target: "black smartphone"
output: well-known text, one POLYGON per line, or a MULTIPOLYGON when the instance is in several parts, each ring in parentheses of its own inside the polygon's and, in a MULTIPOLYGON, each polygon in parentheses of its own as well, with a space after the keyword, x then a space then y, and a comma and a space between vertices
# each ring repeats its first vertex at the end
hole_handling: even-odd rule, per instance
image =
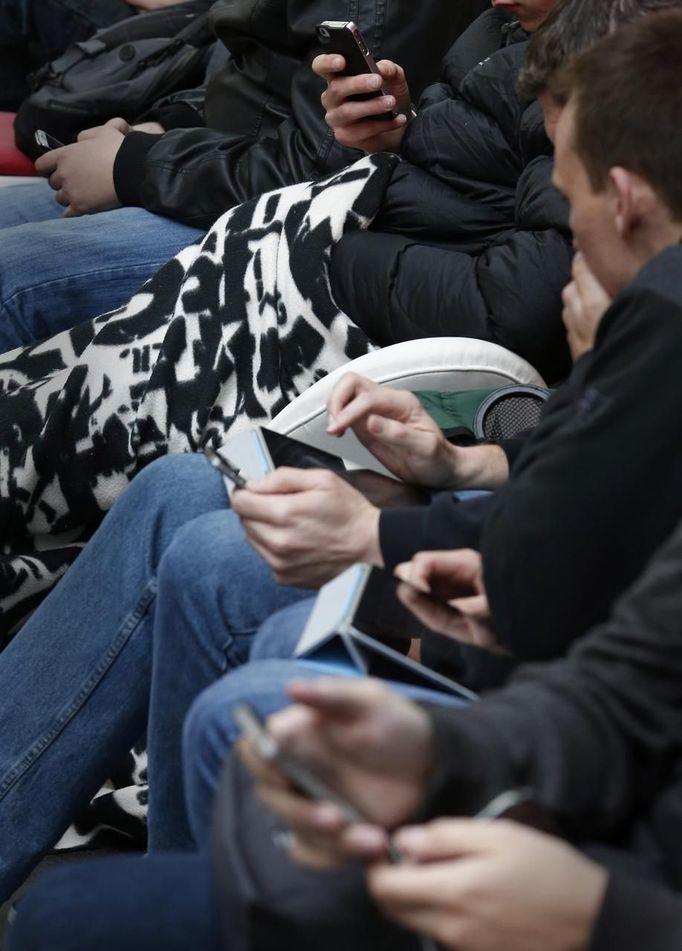
POLYGON ((216 450, 209 446, 205 446, 204 451, 205 457, 209 463, 231 481, 236 489, 241 489, 245 487, 247 482, 237 467, 224 457, 216 450))
POLYGON ((343 473, 347 470, 341 458, 329 452, 309 445, 294 438, 263 427, 261 433, 274 467, 277 468, 285 466, 294 468, 311 469, 321 468, 343 473))
MULTIPOLYGON (((360 30, 353 21, 322 21, 316 28, 318 40, 326 53, 335 53, 343 56, 346 62, 346 69, 338 75, 347 76, 359 75, 366 73, 380 74, 373 56, 360 30)), ((353 101, 364 101, 386 95, 386 90, 382 88, 374 92, 358 94, 348 97, 353 101)), ((390 110, 377 116, 367 117, 367 121, 390 121, 398 116, 398 111, 390 110)))
POLYGON ((65 144, 47 133, 43 130, 39 129, 34 134, 34 139, 37 145, 45 152, 60 148, 65 144))

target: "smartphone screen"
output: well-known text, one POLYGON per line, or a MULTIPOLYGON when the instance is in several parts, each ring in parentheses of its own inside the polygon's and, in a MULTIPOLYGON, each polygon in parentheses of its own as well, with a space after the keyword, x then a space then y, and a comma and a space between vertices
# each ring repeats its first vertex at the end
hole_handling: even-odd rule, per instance
POLYGON ((274 466, 278 468, 283 466, 306 469, 315 468, 327 469, 338 472, 346 472, 346 466, 341 458, 329 452, 310 446, 291 437, 276 432, 270 429, 263 428, 261 432, 274 466))

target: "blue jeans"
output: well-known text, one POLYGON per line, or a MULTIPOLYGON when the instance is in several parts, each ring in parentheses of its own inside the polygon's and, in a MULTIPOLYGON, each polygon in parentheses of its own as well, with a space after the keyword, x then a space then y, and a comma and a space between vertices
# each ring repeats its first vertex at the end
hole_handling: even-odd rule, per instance
POLYGON ((19 903, 16 922, 7 930, 7 951, 123 951, 222 951, 225 947, 221 936, 211 863, 207 855, 183 853, 144 857, 119 857, 81 862, 56 869, 42 876, 19 903))
POLYGON ((139 208, 124 208, 71 219, 63 219, 63 208, 55 201, 53 191, 45 181, 0 188, 0 353, 52 335, 124 304, 155 271, 186 246, 203 236, 204 232, 139 208))
MULTIPOLYGON (((313 679, 323 676, 339 676, 339 668, 319 661, 293 659, 294 649, 313 606, 315 599, 305 599, 278 611, 265 622, 254 637, 248 664, 227 674, 203 692, 193 704, 185 722, 183 737, 183 755, 186 802, 194 841, 200 849, 208 848, 214 796, 219 783, 222 767, 240 733, 231 712, 235 703, 246 700, 264 717, 281 710, 288 705, 287 684, 294 679, 313 679)), ((389 681, 389 686, 414 700, 442 704, 455 708, 463 706, 463 700, 443 692, 389 681)), ((361 676, 356 671, 348 670, 346 676, 361 676)))
MULTIPOLYGON (((123 947, 135 951, 162 945, 168 951, 211 951, 222 947, 209 850, 212 802, 222 766, 238 733, 230 712, 234 703, 246 699, 264 716, 287 706, 286 685, 292 679, 311 679, 337 672, 320 663, 290 659, 313 603, 309 598, 273 614, 260 629, 253 642, 249 663, 224 677, 200 695, 187 719, 183 738, 187 803, 193 833, 200 852, 194 855, 161 855, 148 859, 126 858, 88 862, 74 868, 59 869, 41 878, 20 905, 16 922, 10 931, 9 951, 73 951, 97 948, 101 951, 116 951, 123 947), (80 922, 76 934, 72 922, 80 922)), ((440 692, 394 684, 395 689, 416 699, 461 707, 462 701, 440 692)), ((204 622, 200 611, 182 618, 198 628, 204 622)))
POLYGON ((175 455, 156 461, 139 474, 108 515, 69 571, 0 656, 0 902, 6 899, 106 779, 110 771, 147 729, 150 779, 150 845, 151 849, 192 847, 182 794, 181 733, 185 713, 200 690, 246 659, 253 631, 274 611, 301 598, 307 593, 276 586, 266 565, 244 539, 238 519, 230 512, 222 477, 199 455, 175 455))

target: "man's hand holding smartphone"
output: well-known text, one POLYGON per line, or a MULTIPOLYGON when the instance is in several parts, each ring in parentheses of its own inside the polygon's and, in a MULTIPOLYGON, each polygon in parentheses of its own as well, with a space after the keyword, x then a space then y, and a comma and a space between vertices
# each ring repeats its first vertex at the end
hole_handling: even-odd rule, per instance
POLYGON ((327 83, 327 88, 320 98, 325 111, 325 121, 334 132, 336 140, 340 145, 361 150, 367 153, 385 151, 399 153, 411 112, 411 98, 404 70, 399 65, 386 59, 376 63, 380 75, 368 73, 351 76, 341 75, 346 69, 346 59, 339 54, 330 53, 317 56, 312 63, 313 71, 327 83), (383 88, 386 95, 360 101, 354 101, 349 97, 376 92, 383 88), (397 117, 389 121, 379 117, 392 110, 398 113, 397 117))
POLYGON ((507 653, 497 643, 483 582, 482 561, 480 553, 469 549, 458 549, 446 551, 426 551, 415 554, 411 561, 397 566, 394 573, 401 581, 397 591, 399 599, 426 627, 453 639, 498 653, 507 653))
POLYGON ((295 834, 294 859, 313 868, 332 867, 357 859, 378 860, 391 852, 388 831, 412 816, 424 793, 433 766, 434 752, 431 722, 424 711, 374 679, 323 678, 313 681, 299 681, 289 684, 289 693, 294 705, 267 719, 267 730, 282 753, 334 790, 334 800, 315 801, 302 794, 295 781, 289 780, 272 759, 260 756, 253 742, 241 739, 236 750, 254 777, 258 794, 263 803, 290 826, 295 834), (339 800, 350 804, 366 821, 349 823, 347 811, 339 805, 339 800))

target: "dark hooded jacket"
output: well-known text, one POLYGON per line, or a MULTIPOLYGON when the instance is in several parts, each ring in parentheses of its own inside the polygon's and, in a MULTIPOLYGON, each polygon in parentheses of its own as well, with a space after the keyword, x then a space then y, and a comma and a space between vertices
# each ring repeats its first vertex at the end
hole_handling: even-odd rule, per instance
POLYGON ((562 833, 586 846, 588 853, 611 869, 609 884, 591 942, 589 951, 674 951, 682 946, 682 618, 682 523, 667 543, 657 552, 641 578, 619 599, 607 621, 578 642, 564 660, 522 667, 507 687, 459 713, 439 706, 430 710, 435 730, 438 767, 423 816, 474 814, 494 796, 510 788, 529 787, 562 833))
POLYGON ((436 77, 441 56, 488 0, 462 0, 456 3, 404 0, 221 0, 211 10, 216 33, 230 54, 227 62, 198 96, 174 97, 175 113, 165 110, 163 126, 172 129, 161 136, 137 132, 128 134, 117 155, 114 170, 115 189, 122 204, 137 205, 198 227, 208 227, 227 209, 271 189, 323 176, 357 159, 357 152, 336 146, 332 131, 326 126, 320 100, 324 84, 309 68, 318 49, 314 26, 323 19, 355 20, 377 58, 389 57, 403 64, 417 93, 436 77))
POLYGON ((462 336, 480 338, 505 346, 528 360, 550 383, 567 374, 570 364, 561 314, 561 290, 570 278, 572 251, 566 203, 552 185, 553 149, 545 134, 540 104, 521 101, 514 88, 526 43, 514 43, 478 65, 455 87, 461 68, 461 40, 444 61, 443 81, 427 89, 403 142, 403 162, 396 170, 381 213, 370 231, 343 238, 334 251, 331 288, 339 305, 377 343, 385 345, 402 340, 433 336, 462 336))

